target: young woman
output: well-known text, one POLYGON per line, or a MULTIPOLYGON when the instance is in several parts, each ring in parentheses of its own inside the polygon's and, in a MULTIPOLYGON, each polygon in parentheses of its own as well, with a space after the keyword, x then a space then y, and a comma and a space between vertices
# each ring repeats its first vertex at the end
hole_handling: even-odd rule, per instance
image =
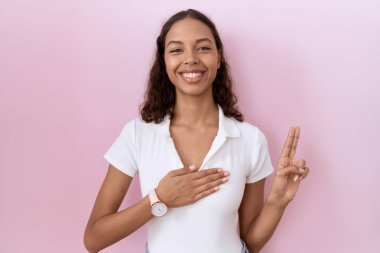
POLYGON ((174 14, 164 25, 158 38, 156 57, 152 68, 144 102, 140 112, 141 116, 127 123, 119 136, 105 155, 110 164, 104 181, 99 192, 85 231, 84 242, 89 252, 97 252, 129 235, 146 223, 148 227, 147 253, 221 253, 258 252, 271 237, 287 205, 294 197, 301 180, 309 174, 304 160, 294 161, 300 128, 291 128, 278 163, 269 195, 264 201, 264 180, 273 170, 265 136, 257 127, 243 121, 243 116, 236 106, 236 98, 232 91, 232 85, 224 55, 222 42, 214 25, 205 15, 192 9, 174 14), (137 203, 123 210, 118 210, 134 176, 138 171, 143 199, 137 203))

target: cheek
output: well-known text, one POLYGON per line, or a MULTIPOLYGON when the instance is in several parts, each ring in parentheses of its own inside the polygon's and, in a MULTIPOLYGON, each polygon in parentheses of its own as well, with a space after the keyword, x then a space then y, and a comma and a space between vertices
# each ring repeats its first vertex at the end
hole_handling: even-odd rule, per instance
POLYGON ((215 61, 215 59, 210 59, 207 64, 208 67, 210 72, 216 73, 218 69, 218 61, 215 61))
POLYGON ((173 61, 175 60, 169 58, 165 58, 165 63, 166 71, 168 74, 169 75, 175 75, 175 73, 174 73, 177 67, 177 65, 176 61, 173 61))
POLYGON ((217 69, 218 67, 218 55, 214 54, 216 55, 212 54, 211 56, 211 54, 209 55, 205 58, 204 59, 205 63, 209 66, 209 68, 213 69, 217 69))
POLYGON ((172 59, 165 58, 165 64, 166 72, 172 84, 175 84, 176 82, 177 77, 176 74, 176 70, 177 66, 176 61, 172 61, 174 60, 172 59))

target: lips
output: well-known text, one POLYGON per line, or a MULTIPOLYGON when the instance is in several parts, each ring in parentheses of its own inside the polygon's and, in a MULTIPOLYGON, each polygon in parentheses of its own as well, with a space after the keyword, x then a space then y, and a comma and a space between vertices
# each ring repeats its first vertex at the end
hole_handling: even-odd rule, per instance
POLYGON ((200 81, 203 78, 205 71, 199 70, 187 70, 189 71, 185 71, 179 72, 179 73, 183 80, 184 80, 189 83, 196 83, 200 81))

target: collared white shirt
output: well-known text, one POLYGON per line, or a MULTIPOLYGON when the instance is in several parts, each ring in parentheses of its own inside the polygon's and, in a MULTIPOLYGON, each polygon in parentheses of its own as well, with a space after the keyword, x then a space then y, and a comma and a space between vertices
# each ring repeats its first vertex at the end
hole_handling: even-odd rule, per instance
MULTIPOLYGON (((241 203, 246 183, 253 183, 271 174, 273 170, 266 139, 264 135, 259 128, 246 122, 240 122, 223 114, 222 109, 219 105, 219 126, 217 135, 199 170, 207 168, 222 168, 230 172, 229 180, 220 186, 218 191, 192 204, 177 208, 169 208, 165 216, 151 219, 147 224, 148 234, 148 245, 150 253, 208 253, 212 252, 235 253, 241 252, 242 246, 238 229, 238 209, 241 203)), ((137 118, 127 123, 116 140, 104 156, 107 161, 119 170, 132 177, 138 172, 139 176, 142 196, 146 195, 155 188, 163 177, 171 170, 182 168, 183 166, 169 131, 170 119, 168 115, 160 124, 144 122, 141 118, 137 118)))

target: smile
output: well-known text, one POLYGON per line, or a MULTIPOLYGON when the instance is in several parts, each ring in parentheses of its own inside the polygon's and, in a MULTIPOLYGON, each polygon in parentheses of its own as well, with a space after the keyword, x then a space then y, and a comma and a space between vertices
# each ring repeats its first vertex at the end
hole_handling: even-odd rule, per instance
POLYGON ((187 82, 190 83, 195 83, 201 80, 205 72, 206 71, 195 71, 193 72, 180 72, 181 77, 187 82))

